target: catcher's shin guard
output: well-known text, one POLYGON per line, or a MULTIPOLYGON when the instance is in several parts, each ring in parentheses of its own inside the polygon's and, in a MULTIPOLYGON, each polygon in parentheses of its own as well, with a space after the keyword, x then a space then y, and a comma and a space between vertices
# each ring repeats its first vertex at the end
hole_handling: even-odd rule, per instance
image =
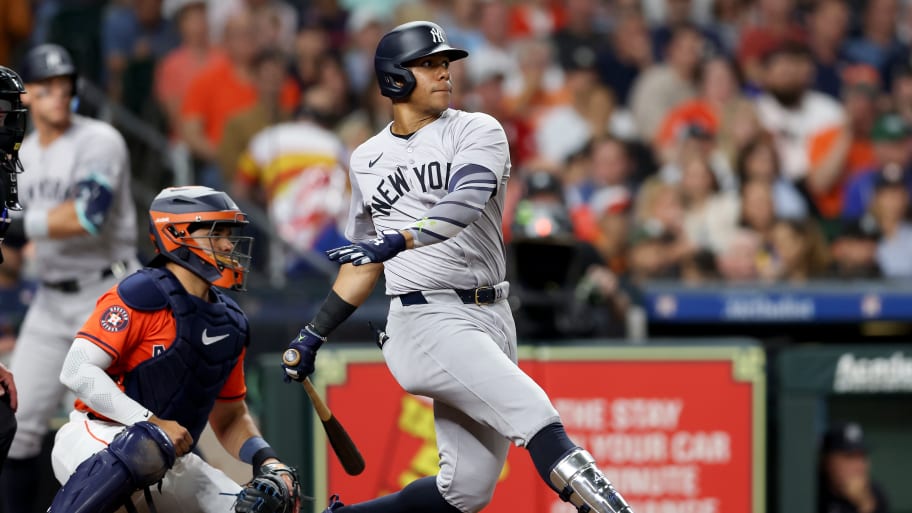
POLYGON ((572 503, 580 513, 634 513, 630 507, 609 481, 597 467, 593 458, 588 452, 580 448, 575 448, 557 463, 551 471, 550 478, 553 485, 558 489, 562 500, 572 503))
POLYGON ((175 451, 170 439, 158 426, 148 422, 139 422, 126 428, 113 439, 108 447, 96 453, 81 463, 56 495, 47 513, 113 513, 127 502, 134 492, 160 481, 175 462, 175 451))

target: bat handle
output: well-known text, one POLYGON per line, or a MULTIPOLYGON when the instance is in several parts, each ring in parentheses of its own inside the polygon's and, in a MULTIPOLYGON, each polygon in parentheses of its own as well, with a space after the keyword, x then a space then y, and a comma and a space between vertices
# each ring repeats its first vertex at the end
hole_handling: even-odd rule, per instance
POLYGON ((301 356, 299 351, 293 348, 289 348, 284 352, 282 357, 283 363, 287 366, 295 366, 299 364, 301 360, 301 356))

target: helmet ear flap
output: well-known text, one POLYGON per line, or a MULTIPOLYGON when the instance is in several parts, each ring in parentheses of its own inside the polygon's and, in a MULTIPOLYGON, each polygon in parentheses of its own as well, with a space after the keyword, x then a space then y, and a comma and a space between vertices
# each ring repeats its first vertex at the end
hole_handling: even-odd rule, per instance
POLYGON ((413 73, 409 70, 400 66, 387 66, 382 74, 380 87, 383 95, 395 99, 400 99, 408 97, 414 89, 417 83, 413 73))

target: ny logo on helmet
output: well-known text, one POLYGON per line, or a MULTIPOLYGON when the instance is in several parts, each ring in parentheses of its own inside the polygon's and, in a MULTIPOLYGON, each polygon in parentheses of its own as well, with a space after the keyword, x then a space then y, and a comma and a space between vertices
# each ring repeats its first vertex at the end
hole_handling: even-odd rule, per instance
POLYGON ((60 54, 55 52, 51 52, 45 55, 46 65, 49 68, 54 68, 58 67, 61 63, 62 59, 60 54))
POLYGON ((434 43, 445 43, 445 36, 442 30, 438 27, 434 27, 430 29, 430 34, 434 43))

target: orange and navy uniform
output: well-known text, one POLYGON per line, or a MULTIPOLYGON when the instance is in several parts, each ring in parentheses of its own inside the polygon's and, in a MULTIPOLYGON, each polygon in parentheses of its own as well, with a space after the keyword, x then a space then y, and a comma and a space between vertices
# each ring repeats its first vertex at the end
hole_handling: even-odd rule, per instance
MULTIPOLYGON (((161 354, 174 343, 177 333, 177 322, 170 307, 152 311, 135 309, 129 306, 119 295, 115 286, 99 299, 94 311, 78 333, 77 337, 89 340, 110 355, 114 360, 106 371, 124 391, 123 379, 126 374, 142 363, 161 354)), ((235 401, 244 399, 246 392, 243 364, 245 348, 217 397, 217 401, 235 401)), ((101 418, 105 418, 91 409, 82 401, 77 399, 75 405, 77 410, 89 412, 101 418)))

